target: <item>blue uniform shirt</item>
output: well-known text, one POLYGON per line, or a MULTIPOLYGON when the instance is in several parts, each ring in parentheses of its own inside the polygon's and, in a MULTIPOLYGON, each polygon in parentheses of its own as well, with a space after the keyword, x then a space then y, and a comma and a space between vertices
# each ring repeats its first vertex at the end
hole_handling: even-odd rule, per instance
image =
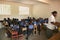
POLYGON ((33 25, 29 25, 29 29, 33 29, 34 28, 33 25))
POLYGON ((33 24, 37 24, 35 20, 33 23, 33 24))

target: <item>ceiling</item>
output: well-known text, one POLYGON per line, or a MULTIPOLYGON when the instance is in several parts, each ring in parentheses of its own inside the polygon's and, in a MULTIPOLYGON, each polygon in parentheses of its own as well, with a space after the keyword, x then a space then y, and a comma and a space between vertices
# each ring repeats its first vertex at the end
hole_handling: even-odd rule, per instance
POLYGON ((42 1, 38 0, 6 0, 4 1, 9 1, 18 2, 26 4, 37 4, 41 2, 44 3, 49 3, 45 0, 42 1))
MULTIPOLYGON (((57 1, 57 0, 5 0, 5 1, 20 2, 25 4, 37 4, 41 2, 43 3, 48 3, 49 1, 57 1)), ((2 0, 3 1, 3 0, 2 0)), ((58 1, 59 1, 59 0, 58 1)))

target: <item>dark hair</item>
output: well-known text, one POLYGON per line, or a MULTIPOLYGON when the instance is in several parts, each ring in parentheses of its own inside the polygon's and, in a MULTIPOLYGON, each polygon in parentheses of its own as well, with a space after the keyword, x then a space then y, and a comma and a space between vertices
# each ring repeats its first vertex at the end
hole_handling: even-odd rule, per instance
POLYGON ((57 14, 57 11, 53 11, 52 14, 57 14))

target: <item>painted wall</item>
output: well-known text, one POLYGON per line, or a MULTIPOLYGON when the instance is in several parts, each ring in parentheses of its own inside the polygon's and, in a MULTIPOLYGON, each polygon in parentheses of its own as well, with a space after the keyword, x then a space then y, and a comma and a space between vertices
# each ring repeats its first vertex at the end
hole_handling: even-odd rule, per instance
POLYGON ((7 17, 14 18, 20 18, 18 19, 29 17, 27 16, 32 16, 32 5, 29 5, 21 3, 11 2, 0 1, 0 4, 7 4, 11 5, 11 15, 0 15, 0 20, 2 20, 4 18, 9 18, 7 17), (18 7, 21 6, 25 6, 30 8, 30 14, 28 15, 22 15, 24 16, 20 15, 19 16, 19 11, 18 7))
POLYGON ((33 16, 36 17, 36 18, 41 17, 45 18, 50 16, 52 11, 57 11, 58 13, 57 18, 56 18, 59 23, 60 21, 60 1, 58 0, 54 1, 56 0, 51 1, 53 0, 48 1, 48 4, 41 3, 37 5, 34 5, 33 8, 33 16))
POLYGON ((29 16, 37 18, 39 17, 46 18, 50 16, 52 11, 56 10, 57 12, 58 10, 58 14, 57 21, 60 21, 60 1, 48 1, 48 4, 42 3, 32 5, 28 4, 30 5, 26 4, 20 3, 11 2, 8 2, 0 1, 0 4, 3 4, 1 3, 6 4, 10 4, 12 6, 11 9, 12 13, 11 11, 11 15, 0 15, 0 19, 2 19, 6 17, 6 18, 9 17, 13 18, 14 17, 21 19, 22 18, 26 18, 28 16, 26 15, 23 16, 19 15, 18 6, 26 6, 30 8, 30 15, 29 16))
POLYGON ((46 18, 50 16, 50 11, 49 13, 50 8, 49 10, 49 4, 40 3, 38 4, 33 6, 33 16, 37 18, 39 17, 46 18))

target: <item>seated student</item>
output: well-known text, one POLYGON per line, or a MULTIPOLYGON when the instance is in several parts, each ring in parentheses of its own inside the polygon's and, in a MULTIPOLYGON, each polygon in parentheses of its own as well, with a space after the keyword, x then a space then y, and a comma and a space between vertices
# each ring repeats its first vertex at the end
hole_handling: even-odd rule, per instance
POLYGON ((7 21, 5 17, 3 21, 7 21))
POLYGON ((10 26, 11 22, 11 19, 9 17, 7 21, 9 26, 10 26))
POLYGON ((24 20, 21 20, 21 24, 20 22, 21 27, 24 27, 24 20))
POLYGON ((34 18, 33 16, 33 20, 37 20, 34 18))
POLYGON ((22 28, 23 28, 21 25, 21 20, 20 22, 19 20, 17 25, 19 26, 18 29, 18 35, 19 35, 23 34, 22 28))
POLYGON ((39 18, 39 21, 42 25, 44 22, 43 18, 39 18))
POLYGON ((45 18, 44 21, 43 25, 44 23, 44 28, 46 28, 48 24, 48 18, 45 18))
POLYGON ((21 20, 18 20, 18 24, 20 25, 21 24, 21 20))
POLYGON ((18 33, 19 35, 23 34, 22 28, 19 24, 19 29, 18 33))
POLYGON ((23 33, 24 35, 27 34, 27 22, 24 21, 23 28, 23 33))
POLYGON ((37 21, 37 29, 39 36, 40 34, 40 30, 41 32, 40 25, 41 27, 40 23, 41 24, 39 21, 39 18, 37 21))
POLYGON ((12 29, 14 25, 12 24, 10 26, 12 29))
POLYGON ((30 22, 31 21, 31 17, 28 17, 28 21, 30 22))
POLYGON ((37 28, 35 27, 37 27, 37 23, 36 20, 33 20, 34 30, 35 35, 36 33, 37 28))
POLYGON ((28 21, 29 20, 32 18, 28 17, 28 21))
POLYGON ((11 28, 13 28, 14 24, 13 25, 13 21, 10 25, 11 28))
POLYGON ((15 26, 16 20, 15 22, 14 17, 11 21, 10 27, 13 28, 14 24, 15 26))
POLYGON ((48 18, 45 18, 44 21, 46 23, 48 23, 48 18))
POLYGON ((19 22, 19 19, 15 18, 15 21, 18 22, 19 22))
POLYGON ((28 23, 29 21, 29 19, 25 19, 25 23, 28 23))
POLYGON ((6 26, 7 22, 5 17, 3 21, 2 22, 1 24, 0 22, 0 27, 1 25, 2 23, 3 25, 1 28, 6 26))
POLYGON ((4 18, 3 23, 4 25, 7 21, 6 18, 4 18))
POLYGON ((17 31, 19 31, 19 27, 18 23, 15 22, 12 28, 17 31))
POLYGON ((36 20, 35 21, 34 19, 33 24, 36 25, 36 20))
POLYGON ((29 26, 29 30, 31 30, 31 32, 32 32, 34 28, 32 23, 30 23, 29 26))
POLYGON ((32 23, 30 21, 28 28, 28 35, 27 33, 28 38, 32 33, 33 35, 33 32, 34 28, 32 23))
POLYGON ((45 18, 44 20, 43 27, 44 31, 46 31, 48 23, 48 18, 45 18))

